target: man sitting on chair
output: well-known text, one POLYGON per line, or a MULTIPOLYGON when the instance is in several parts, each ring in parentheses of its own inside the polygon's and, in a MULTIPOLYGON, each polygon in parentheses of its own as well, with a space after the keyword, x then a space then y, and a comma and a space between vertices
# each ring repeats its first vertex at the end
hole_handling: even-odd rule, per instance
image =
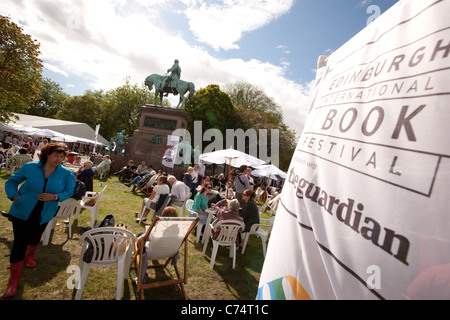
MULTIPOLYGON (((143 214, 142 221, 146 221, 146 218, 148 214, 151 209, 155 210, 155 212, 157 211, 157 207, 156 206, 159 199, 161 195, 165 194, 169 194, 170 192, 169 186, 167 184, 167 176, 162 176, 162 175, 158 177, 158 178, 156 186, 154 187, 152 192, 149 198, 145 198, 142 203, 141 212, 145 209, 144 216, 143 214)), ((141 222, 141 218, 137 218, 135 222, 141 222)))
POLYGON ((171 194, 176 197, 175 198, 171 203, 172 206, 182 206, 185 198, 189 194, 190 190, 188 186, 184 183, 182 181, 178 181, 175 176, 171 175, 168 177, 168 181, 171 186, 171 194))

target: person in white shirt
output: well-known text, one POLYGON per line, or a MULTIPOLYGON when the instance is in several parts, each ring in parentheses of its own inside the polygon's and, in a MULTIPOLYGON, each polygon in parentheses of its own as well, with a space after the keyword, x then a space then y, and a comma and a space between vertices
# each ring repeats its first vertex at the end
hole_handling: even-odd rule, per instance
POLYGON ((205 163, 202 159, 198 165, 199 169, 198 170, 198 183, 201 184, 203 183, 203 178, 205 178, 205 169, 206 171, 205 163))
MULTIPOLYGON (((167 184, 167 177, 162 175, 158 177, 157 184, 158 185, 154 186, 151 194, 149 198, 145 198, 142 203, 141 212, 145 209, 144 216, 143 214, 142 221, 146 221, 146 218, 151 209, 152 209, 156 211, 157 210, 156 206, 159 199, 161 195, 170 193, 170 189, 168 185, 167 184)), ((141 218, 137 218, 135 222, 141 222, 141 218)))
POLYGON ((189 187, 184 183, 182 181, 178 181, 175 176, 171 175, 168 177, 168 181, 171 186, 171 194, 177 199, 172 200, 171 204, 169 205, 178 206, 182 206, 185 198, 186 198, 190 191, 189 187))

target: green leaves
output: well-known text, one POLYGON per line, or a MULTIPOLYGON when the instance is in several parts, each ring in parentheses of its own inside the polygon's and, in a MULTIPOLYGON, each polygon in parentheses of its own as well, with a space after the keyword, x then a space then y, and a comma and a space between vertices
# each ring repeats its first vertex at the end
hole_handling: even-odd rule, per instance
POLYGON ((0 16, 0 121, 4 121, 10 117, 12 112, 23 112, 30 107, 34 100, 38 98, 40 94, 41 86, 42 60, 39 59, 40 52, 39 50, 40 44, 28 35, 24 34, 22 29, 5 16, 0 16))

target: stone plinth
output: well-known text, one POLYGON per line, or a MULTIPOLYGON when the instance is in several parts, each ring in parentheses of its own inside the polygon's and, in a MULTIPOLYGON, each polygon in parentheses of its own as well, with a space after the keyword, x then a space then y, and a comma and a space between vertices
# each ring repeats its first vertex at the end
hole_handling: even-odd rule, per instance
POLYGON ((132 159, 137 166, 143 161, 157 170, 163 168, 162 163, 162 159, 167 146, 167 136, 172 134, 174 130, 186 128, 191 119, 184 110, 158 106, 154 105, 145 105, 140 107, 141 113, 139 128, 134 131, 133 137, 129 137, 124 154, 128 154, 128 159, 132 159))

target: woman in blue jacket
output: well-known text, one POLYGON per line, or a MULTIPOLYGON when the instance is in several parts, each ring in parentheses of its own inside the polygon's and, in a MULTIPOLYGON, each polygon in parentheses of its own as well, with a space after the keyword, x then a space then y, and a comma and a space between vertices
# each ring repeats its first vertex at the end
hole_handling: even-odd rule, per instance
POLYGON ((3 295, 5 298, 14 296, 16 293, 24 260, 27 267, 32 268, 36 266, 34 254, 42 235, 48 223, 56 213, 58 208, 58 202, 72 197, 75 185, 75 178, 73 173, 61 164, 69 153, 66 145, 62 143, 51 143, 41 148, 40 161, 26 163, 4 184, 7 197, 13 202, 10 209, 10 219, 13 225, 14 241, 10 257, 10 276, 7 289, 3 295))

